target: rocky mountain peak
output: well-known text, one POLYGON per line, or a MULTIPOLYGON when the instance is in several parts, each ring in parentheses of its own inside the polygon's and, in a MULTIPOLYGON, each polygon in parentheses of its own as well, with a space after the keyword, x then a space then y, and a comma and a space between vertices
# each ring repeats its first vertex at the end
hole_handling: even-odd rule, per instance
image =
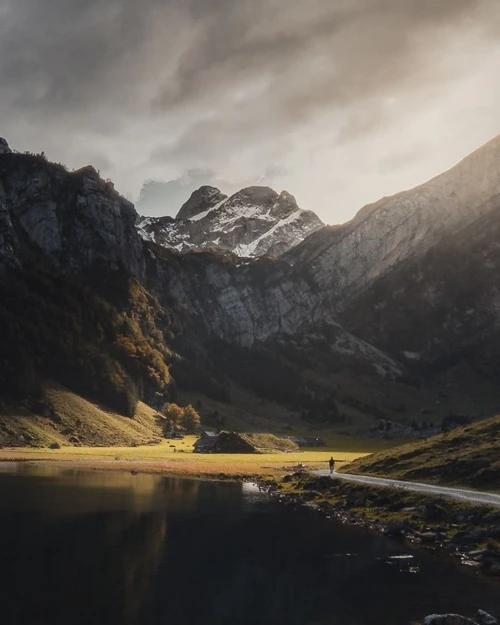
POLYGON ((240 202, 266 210, 270 210, 271 214, 281 218, 287 216, 294 211, 301 210, 298 205, 294 196, 284 190, 279 194, 270 187, 262 186, 252 186, 243 189, 229 198, 229 203, 234 204, 240 202))
POLYGON ((230 199, 237 198, 253 202, 257 205, 265 204, 270 202, 274 202, 278 197, 278 193, 271 188, 266 186, 251 186, 243 189, 233 195, 230 199))
POLYGON ((4 138, 0 137, 0 155, 5 154, 9 154, 12 152, 7 141, 4 138))
POLYGON ((285 190, 284 190, 280 193, 279 197, 280 201, 292 203, 292 204, 297 205, 297 203, 295 197, 291 194, 285 190))
POLYGON ((218 189, 211 186, 205 185, 194 191, 188 200, 183 205, 177 214, 176 219, 190 219, 214 207, 229 197, 224 194, 218 189))
POLYGON ((275 209, 282 219, 290 215, 299 209, 296 199, 293 195, 284 190, 280 194, 276 203, 275 209))
POLYGON ((279 255, 297 244, 310 234, 323 226, 321 220, 312 212, 301 209, 292 195, 285 191, 279 193, 267 186, 249 186, 228 197, 215 187, 205 186, 194 192, 178 213, 176 219, 146 217, 137 222, 139 232, 143 238, 182 252, 201 247, 218 247, 241 256, 279 255))

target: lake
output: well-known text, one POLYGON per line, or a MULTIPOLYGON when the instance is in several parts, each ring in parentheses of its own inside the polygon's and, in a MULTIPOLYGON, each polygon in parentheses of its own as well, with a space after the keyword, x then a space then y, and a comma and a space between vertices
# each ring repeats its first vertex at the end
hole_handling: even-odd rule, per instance
POLYGON ((306 510, 292 511, 249 485, 207 482, 131 473, 65 470, 52 466, 6 463, 0 465, 0 622, 4 625, 135 625, 178 624, 209 625, 409 625, 434 612, 474 613, 479 607, 500 616, 500 586, 421 550, 412 550, 388 539, 331 521, 306 510))

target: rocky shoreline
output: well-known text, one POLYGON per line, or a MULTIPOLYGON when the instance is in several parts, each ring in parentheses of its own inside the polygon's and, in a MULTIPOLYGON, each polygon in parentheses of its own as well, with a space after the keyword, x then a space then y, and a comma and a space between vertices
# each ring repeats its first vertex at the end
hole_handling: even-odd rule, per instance
POLYGON ((475 616, 472 618, 465 617, 457 614, 435 615, 429 615, 424 620, 424 625, 497 625, 498 621, 493 616, 482 610, 478 610, 475 616))
MULTIPOLYGON (((326 477, 313 477, 302 470, 285 475, 281 480, 255 479, 259 487, 284 505, 292 507, 304 507, 331 519, 377 533, 410 545, 417 545, 444 557, 451 558, 460 566, 467 567, 474 573, 492 578, 493 583, 500 582, 500 541, 500 511, 484 506, 472 506, 441 498, 418 495, 409 491, 388 493, 388 489, 375 488, 351 484, 326 477)), ((497 618, 480 609, 471 617, 455 614, 432 614, 425 617, 422 625, 498 625, 497 618)))
POLYGON ((305 507, 331 519, 368 530, 411 545, 417 545, 452 559, 458 564, 500 583, 500 510, 486 506, 470 505, 438 497, 425 496, 407 491, 401 492, 386 488, 377 488, 351 484, 326 477, 313 477, 301 470, 278 480, 257 480, 258 485, 284 505, 295 507, 305 507))

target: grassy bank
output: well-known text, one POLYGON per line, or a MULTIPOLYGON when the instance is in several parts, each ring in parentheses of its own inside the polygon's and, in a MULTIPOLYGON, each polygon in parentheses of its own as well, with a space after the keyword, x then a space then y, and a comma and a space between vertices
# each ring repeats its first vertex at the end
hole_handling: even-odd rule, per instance
POLYGON ((358 460, 345 469, 347 472, 433 483, 467 486, 479 489, 495 491, 500 490, 500 416, 495 416, 422 441, 412 443, 377 453, 372 456, 358 460))

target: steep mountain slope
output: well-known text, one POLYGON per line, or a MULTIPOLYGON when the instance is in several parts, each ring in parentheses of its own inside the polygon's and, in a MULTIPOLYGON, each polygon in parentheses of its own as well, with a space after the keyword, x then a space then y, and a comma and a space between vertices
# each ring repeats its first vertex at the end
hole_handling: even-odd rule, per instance
POLYGON ((294 197, 284 191, 280 195, 268 187, 250 187, 242 190, 229 198, 213 187, 200 187, 183 206, 175 219, 168 217, 155 218, 149 217, 141 218, 138 223, 138 228, 142 237, 183 253, 192 248, 217 247, 245 257, 268 255, 277 256, 286 251, 323 226, 321 220, 312 212, 299 208, 294 197))
POLYGON ((354 295, 369 285, 372 281, 412 255, 424 253, 445 235, 455 232, 471 223, 481 215, 489 199, 500 193, 500 136, 476 151, 447 172, 416 188, 379 201, 362 209, 353 220, 342 226, 327 227, 315 233, 284 256, 287 261, 302 268, 325 293, 325 305, 340 309, 354 295))
POLYGON ((409 258, 348 303, 339 318, 354 332, 428 375, 462 361, 482 375, 500 379, 500 289, 497 281, 500 271, 500 194, 480 207, 481 217, 458 233, 445 237, 421 256, 409 258))
POLYGON ((62 166, 49 163, 41 156, 5 152, 0 155, 0 333, 2 337, 2 352, 0 358, 0 396, 15 399, 39 396, 43 378, 52 377, 74 390, 130 416, 134 414, 137 399, 144 397, 152 403, 166 392, 171 382, 166 361, 171 355, 158 325, 166 332, 171 324, 168 313, 145 290, 139 281, 145 279, 145 261, 141 242, 135 230, 136 213, 132 205, 121 197, 89 167, 69 174, 62 166))

